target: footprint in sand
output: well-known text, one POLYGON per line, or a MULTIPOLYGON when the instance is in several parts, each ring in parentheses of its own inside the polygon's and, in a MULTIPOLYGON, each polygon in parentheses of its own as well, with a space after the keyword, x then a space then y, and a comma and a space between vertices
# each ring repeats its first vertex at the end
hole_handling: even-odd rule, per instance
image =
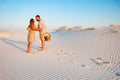
POLYGON ((81 67, 86 67, 86 65, 82 64, 81 63, 81 67))
POLYGON ((67 56, 69 54, 67 52, 63 50, 59 50, 58 52, 57 50, 57 55, 63 55, 67 56))
POLYGON ((88 65, 80 64, 79 59, 80 61, 80 57, 84 57, 86 56, 81 56, 76 52, 67 51, 63 50, 59 50, 58 52, 57 50, 57 56, 58 56, 57 60, 65 64, 68 64, 76 66, 78 68, 84 68, 91 69, 88 65))
POLYGON ((39 51, 33 51, 32 53, 24 52, 24 54, 32 54, 30 55, 35 54, 39 54, 39 51))
POLYGON ((92 58, 89 60, 92 60, 95 64, 100 65, 109 65, 109 62, 106 61, 101 58, 94 58, 96 59, 92 58))
POLYGON ((117 76, 120 77, 120 72, 118 72, 114 74, 117 76))
POLYGON ((97 58, 93 59, 95 58, 91 58, 89 59, 95 63, 95 64, 100 65, 102 62, 102 58, 97 58))

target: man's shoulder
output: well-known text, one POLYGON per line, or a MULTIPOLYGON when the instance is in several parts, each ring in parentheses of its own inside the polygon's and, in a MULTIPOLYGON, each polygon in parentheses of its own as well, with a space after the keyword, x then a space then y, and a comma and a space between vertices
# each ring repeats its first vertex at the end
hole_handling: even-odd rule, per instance
POLYGON ((43 20, 39 21, 44 24, 45 24, 45 21, 43 20))
POLYGON ((45 22, 42 18, 41 21, 41 22, 45 22))

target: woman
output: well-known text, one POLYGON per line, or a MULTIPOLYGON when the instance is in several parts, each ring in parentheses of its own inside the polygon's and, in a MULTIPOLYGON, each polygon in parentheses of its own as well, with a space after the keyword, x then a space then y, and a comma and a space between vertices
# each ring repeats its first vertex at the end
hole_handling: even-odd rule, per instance
POLYGON ((32 53, 32 44, 35 40, 35 33, 36 29, 37 31, 41 29, 37 28, 36 27, 35 22, 33 18, 30 19, 30 24, 28 26, 27 30, 29 31, 28 34, 27 40, 28 42, 27 51, 28 53, 32 53))

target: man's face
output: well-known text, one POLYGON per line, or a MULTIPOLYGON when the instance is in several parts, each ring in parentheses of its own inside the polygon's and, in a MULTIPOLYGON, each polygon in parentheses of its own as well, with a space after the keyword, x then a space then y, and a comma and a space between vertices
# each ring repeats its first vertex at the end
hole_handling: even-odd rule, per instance
POLYGON ((36 17, 36 21, 40 21, 41 19, 38 17, 36 17))

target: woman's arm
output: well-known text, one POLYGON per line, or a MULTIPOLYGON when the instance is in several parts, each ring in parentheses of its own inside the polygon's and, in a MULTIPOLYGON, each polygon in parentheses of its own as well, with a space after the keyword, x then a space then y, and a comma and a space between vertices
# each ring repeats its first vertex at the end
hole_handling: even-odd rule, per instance
POLYGON ((38 31, 42 29, 34 27, 30 30, 35 30, 38 31))
POLYGON ((30 31, 31 30, 29 26, 27 27, 27 31, 30 31))
POLYGON ((36 28, 36 25, 34 25, 34 28, 33 26, 31 30, 35 30, 38 31, 42 29, 40 28, 36 28))

